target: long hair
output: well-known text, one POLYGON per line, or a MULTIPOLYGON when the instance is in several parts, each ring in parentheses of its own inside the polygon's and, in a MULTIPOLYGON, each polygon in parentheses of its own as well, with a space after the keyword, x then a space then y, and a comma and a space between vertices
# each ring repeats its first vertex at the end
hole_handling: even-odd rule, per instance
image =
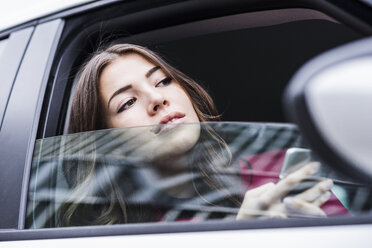
MULTIPOLYGON (((209 94, 196 82, 175 68, 171 66, 155 53, 146 48, 137 45, 127 44, 116 44, 104 50, 97 51, 87 63, 82 68, 76 91, 72 104, 68 131, 71 133, 83 132, 107 128, 101 102, 99 88, 99 81, 102 71, 113 61, 126 54, 135 53, 140 55, 153 64, 160 67, 167 75, 179 83, 190 99, 196 113, 201 122, 214 121, 221 120, 213 101, 209 94)), ((110 174, 110 170, 106 167, 104 163, 97 163, 93 157, 89 162, 78 162, 74 170, 64 169, 65 176, 70 179, 70 185, 74 190, 66 203, 62 205, 61 212, 61 225, 65 226, 76 225, 80 225, 85 222, 76 221, 81 213, 92 212, 86 204, 82 204, 94 185, 99 173, 104 172, 108 181, 107 185, 103 185, 99 191, 106 199, 110 199, 108 204, 97 212, 90 224, 104 224, 127 223, 129 218, 126 203, 117 181, 110 174)), ((213 145, 204 142, 196 148, 203 151, 203 159, 197 158, 195 164, 204 178, 207 185, 213 189, 223 189, 222 184, 211 178, 210 173, 216 174, 221 166, 231 163, 231 155, 227 145, 224 140, 217 135, 208 125, 200 136, 213 145)))

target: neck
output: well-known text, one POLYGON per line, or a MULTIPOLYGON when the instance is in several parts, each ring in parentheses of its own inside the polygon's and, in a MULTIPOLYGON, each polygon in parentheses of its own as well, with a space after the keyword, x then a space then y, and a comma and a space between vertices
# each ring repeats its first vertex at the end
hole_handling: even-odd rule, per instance
POLYGON ((162 161, 158 161, 154 171, 159 181, 169 181, 169 187, 165 187, 163 190, 168 194, 173 197, 180 198, 186 198, 195 196, 196 192, 193 185, 191 172, 187 157, 189 156, 179 156, 176 158, 171 158, 163 159, 162 161))

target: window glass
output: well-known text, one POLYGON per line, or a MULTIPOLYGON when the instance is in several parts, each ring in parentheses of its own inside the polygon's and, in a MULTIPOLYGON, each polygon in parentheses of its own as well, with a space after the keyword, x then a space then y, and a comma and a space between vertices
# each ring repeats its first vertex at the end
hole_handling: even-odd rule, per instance
MULTIPOLYGON (((161 126, 153 126, 111 129, 66 135, 37 140, 34 154, 27 212, 27 227, 32 228, 154 222, 177 221, 199 222, 214 219, 236 219, 239 214, 242 218, 271 217, 277 213, 275 208, 256 208, 248 200, 260 197, 254 194, 249 199, 245 194, 271 182, 275 183, 286 180, 288 172, 283 171, 283 162, 287 167, 295 164, 300 164, 303 159, 289 155, 288 148, 303 147, 299 133, 295 126, 287 124, 266 124, 214 122, 198 124, 180 124, 167 129, 161 126)), ((358 214, 370 209, 369 190, 329 169, 326 165, 322 166, 318 173, 306 175, 299 182, 293 184, 282 196, 277 196, 277 208, 281 207, 283 199, 291 195, 295 197, 321 181, 325 188, 324 177, 332 178, 334 182, 330 199, 325 202, 321 208, 327 216, 358 214)), ((292 211, 285 217, 319 217, 316 213, 292 211)))

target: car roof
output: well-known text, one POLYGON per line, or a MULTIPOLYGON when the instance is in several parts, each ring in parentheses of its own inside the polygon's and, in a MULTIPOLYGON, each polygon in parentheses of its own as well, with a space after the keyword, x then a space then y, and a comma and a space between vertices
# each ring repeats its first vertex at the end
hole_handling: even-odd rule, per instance
POLYGON ((10 0, 2 3, 0 9, 0 30, 8 29, 9 28, 47 15, 73 7, 90 2, 93 2, 93 0, 60 0, 56 1, 44 0, 35 0, 31 1, 27 0, 10 0))

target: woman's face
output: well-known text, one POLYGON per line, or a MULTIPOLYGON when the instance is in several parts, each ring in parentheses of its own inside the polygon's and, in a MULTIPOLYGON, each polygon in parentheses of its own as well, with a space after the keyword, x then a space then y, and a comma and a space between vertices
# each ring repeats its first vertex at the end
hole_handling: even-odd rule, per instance
POLYGON ((182 125, 181 129, 177 124, 199 123, 199 119, 188 96, 178 82, 166 75, 160 67, 153 64, 140 55, 135 53, 132 53, 121 56, 110 63, 102 72, 100 76, 99 89, 105 117, 106 124, 110 128, 117 128, 156 125, 151 127, 149 137, 157 138, 157 143, 167 143, 170 150, 178 149, 178 152, 183 152, 191 148, 196 142, 200 134, 200 129, 199 125, 182 125))

